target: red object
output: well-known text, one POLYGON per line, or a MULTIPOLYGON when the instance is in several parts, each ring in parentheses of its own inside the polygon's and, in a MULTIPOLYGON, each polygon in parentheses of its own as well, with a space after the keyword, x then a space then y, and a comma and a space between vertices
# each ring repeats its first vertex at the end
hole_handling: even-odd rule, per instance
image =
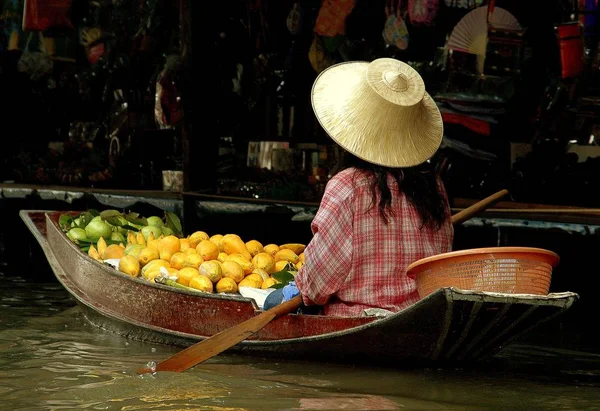
MULTIPOLYGON (((392 215, 387 224, 380 218, 376 202, 373 208, 369 180, 357 169, 347 169, 334 176, 328 183, 318 211, 312 223, 313 238, 305 250, 305 263, 295 278, 296 285, 303 295, 307 304, 325 305, 325 314, 335 316, 359 316, 365 308, 377 307, 396 312, 413 304, 419 299, 415 280, 406 277, 406 269, 410 263, 428 256, 450 251, 453 239, 453 229, 450 217, 450 210, 447 206, 448 220, 438 232, 421 226, 421 219, 415 208, 410 205, 404 195, 392 189, 392 215)), ((390 176, 388 184, 395 184, 390 176)))
POLYGON ((25 0, 23 23, 22 25, 23 31, 44 31, 53 28, 74 28, 70 19, 70 12, 72 5, 72 0, 25 0))
POLYGON ((455 287, 460 289, 511 294, 526 294, 545 295, 549 293, 552 272, 552 268, 558 264, 559 258, 555 253, 544 249, 523 247, 493 247, 458 251, 430 257, 411 264, 408 269, 408 276, 416 278, 420 297, 423 298, 441 288, 448 287, 455 287))
POLYGON ((557 28, 557 32, 560 52, 561 68, 561 75, 563 79, 577 76, 582 73, 584 63, 583 58, 583 41, 581 33, 581 27, 578 22, 561 24, 557 28))
POLYGON ((459 124, 479 134, 487 136, 491 135, 491 127, 488 122, 465 115, 460 114, 448 113, 442 113, 442 118, 444 123, 459 124))

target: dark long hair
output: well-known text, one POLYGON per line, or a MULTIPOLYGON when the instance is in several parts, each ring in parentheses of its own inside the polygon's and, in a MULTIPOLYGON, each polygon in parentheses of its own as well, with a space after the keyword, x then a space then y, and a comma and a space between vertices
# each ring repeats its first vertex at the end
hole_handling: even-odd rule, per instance
POLYGON ((445 199, 438 183, 438 179, 434 171, 430 169, 429 164, 425 163, 419 166, 403 168, 391 168, 373 164, 359 158, 343 150, 337 166, 332 171, 333 175, 345 169, 353 167, 367 173, 371 181, 370 188, 372 195, 372 201, 371 210, 374 206, 379 195, 378 207, 381 218, 387 223, 394 213, 391 208, 392 194, 388 184, 388 175, 392 176, 397 184, 399 190, 416 209, 422 220, 422 227, 427 227, 435 230, 439 230, 447 218, 445 199))

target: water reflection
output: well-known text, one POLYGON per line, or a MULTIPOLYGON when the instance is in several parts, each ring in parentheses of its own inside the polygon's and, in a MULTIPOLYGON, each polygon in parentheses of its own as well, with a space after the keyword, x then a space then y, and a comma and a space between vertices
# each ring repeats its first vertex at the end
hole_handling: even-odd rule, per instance
POLYGON ((400 371, 389 368, 375 368, 288 361, 282 362, 232 355, 219 356, 185 373, 162 373, 137 377, 133 370, 149 361, 158 361, 175 353, 178 349, 127 340, 90 326, 62 288, 56 283, 32 283, 22 279, 0 275, 0 300, 4 306, 0 318, 0 387, 1 409, 20 411, 55 410, 268 410, 272 409, 291 410, 475 410, 496 409, 527 410, 536 409, 600 410, 600 355, 570 350, 519 345, 512 347, 482 369, 417 369, 400 371))

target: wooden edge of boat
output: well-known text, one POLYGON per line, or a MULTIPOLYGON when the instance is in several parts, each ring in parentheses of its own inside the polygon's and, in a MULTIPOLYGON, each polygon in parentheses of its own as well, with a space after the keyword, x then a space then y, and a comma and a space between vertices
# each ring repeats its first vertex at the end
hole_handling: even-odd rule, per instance
MULTIPOLYGON (((381 318, 358 318, 348 319, 337 317, 341 321, 354 320, 353 326, 320 334, 296 336, 292 338, 268 338, 268 333, 259 333, 255 338, 244 341, 234 349, 279 355, 283 353, 298 358, 302 357, 333 359, 337 355, 354 354, 361 358, 380 359, 382 355, 390 358, 441 361, 471 360, 485 357, 496 352, 508 343, 543 322, 548 321, 567 310, 579 297, 574 293, 549 294, 545 296, 484 293, 447 288, 439 290, 403 311, 381 318)), ((96 271, 122 280, 137 287, 148 287, 164 296, 175 295, 186 296, 187 300, 223 301, 248 307, 247 316, 255 315, 258 310, 254 300, 239 296, 202 295, 132 278, 94 260, 80 251, 62 232, 56 222, 47 215, 58 212, 23 210, 20 215, 40 245, 59 281, 85 309, 87 320, 100 327, 135 339, 184 346, 201 340, 212 334, 201 335, 157 326, 128 316, 94 300, 71 280, 69 274, 58 260, 47 238, 48 234, 40 229, 40 217, 48 218, 50 228, 60 233, 62 237, 55 237, 69 247, 74 258, 96 271)), ((294 327, 293 318, 314 321, 336 321, 335 317, 292 315, 280 318, 270 325, 272 329, 294 327)), ((232 319, 235 324, 248 318, 238 317, 232 319)))

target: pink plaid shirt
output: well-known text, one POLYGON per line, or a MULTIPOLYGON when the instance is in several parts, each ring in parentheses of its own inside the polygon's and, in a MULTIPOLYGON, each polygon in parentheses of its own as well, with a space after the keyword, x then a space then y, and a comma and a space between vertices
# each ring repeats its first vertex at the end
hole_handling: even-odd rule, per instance
MULTIPOLYGON (((391 214, 387 226, 379 215, 377 204, 370 210, 372 199, 369 181, 361 171, 351 168, 336 174, 328 183, 318 211, 312 223, 313 238, 305 249, 305 263, 296 276, 295 281, 307 305, 325 305, 325 315, 338 316, 360 316, 365 308, 381 308, 396 312, 407 307, 419 300, 415 280, 406 277, 406 269, 409 264, 419 259, 452 250, 453 228, 449 218, 438 232, 425 227, 420 230, 421 220, 417 211, 397 188, 393 178, 389 177, 388 183, 392 191, 391 214)), ((447 211, 449 217, 450 211, 449 205, 447 211)))

